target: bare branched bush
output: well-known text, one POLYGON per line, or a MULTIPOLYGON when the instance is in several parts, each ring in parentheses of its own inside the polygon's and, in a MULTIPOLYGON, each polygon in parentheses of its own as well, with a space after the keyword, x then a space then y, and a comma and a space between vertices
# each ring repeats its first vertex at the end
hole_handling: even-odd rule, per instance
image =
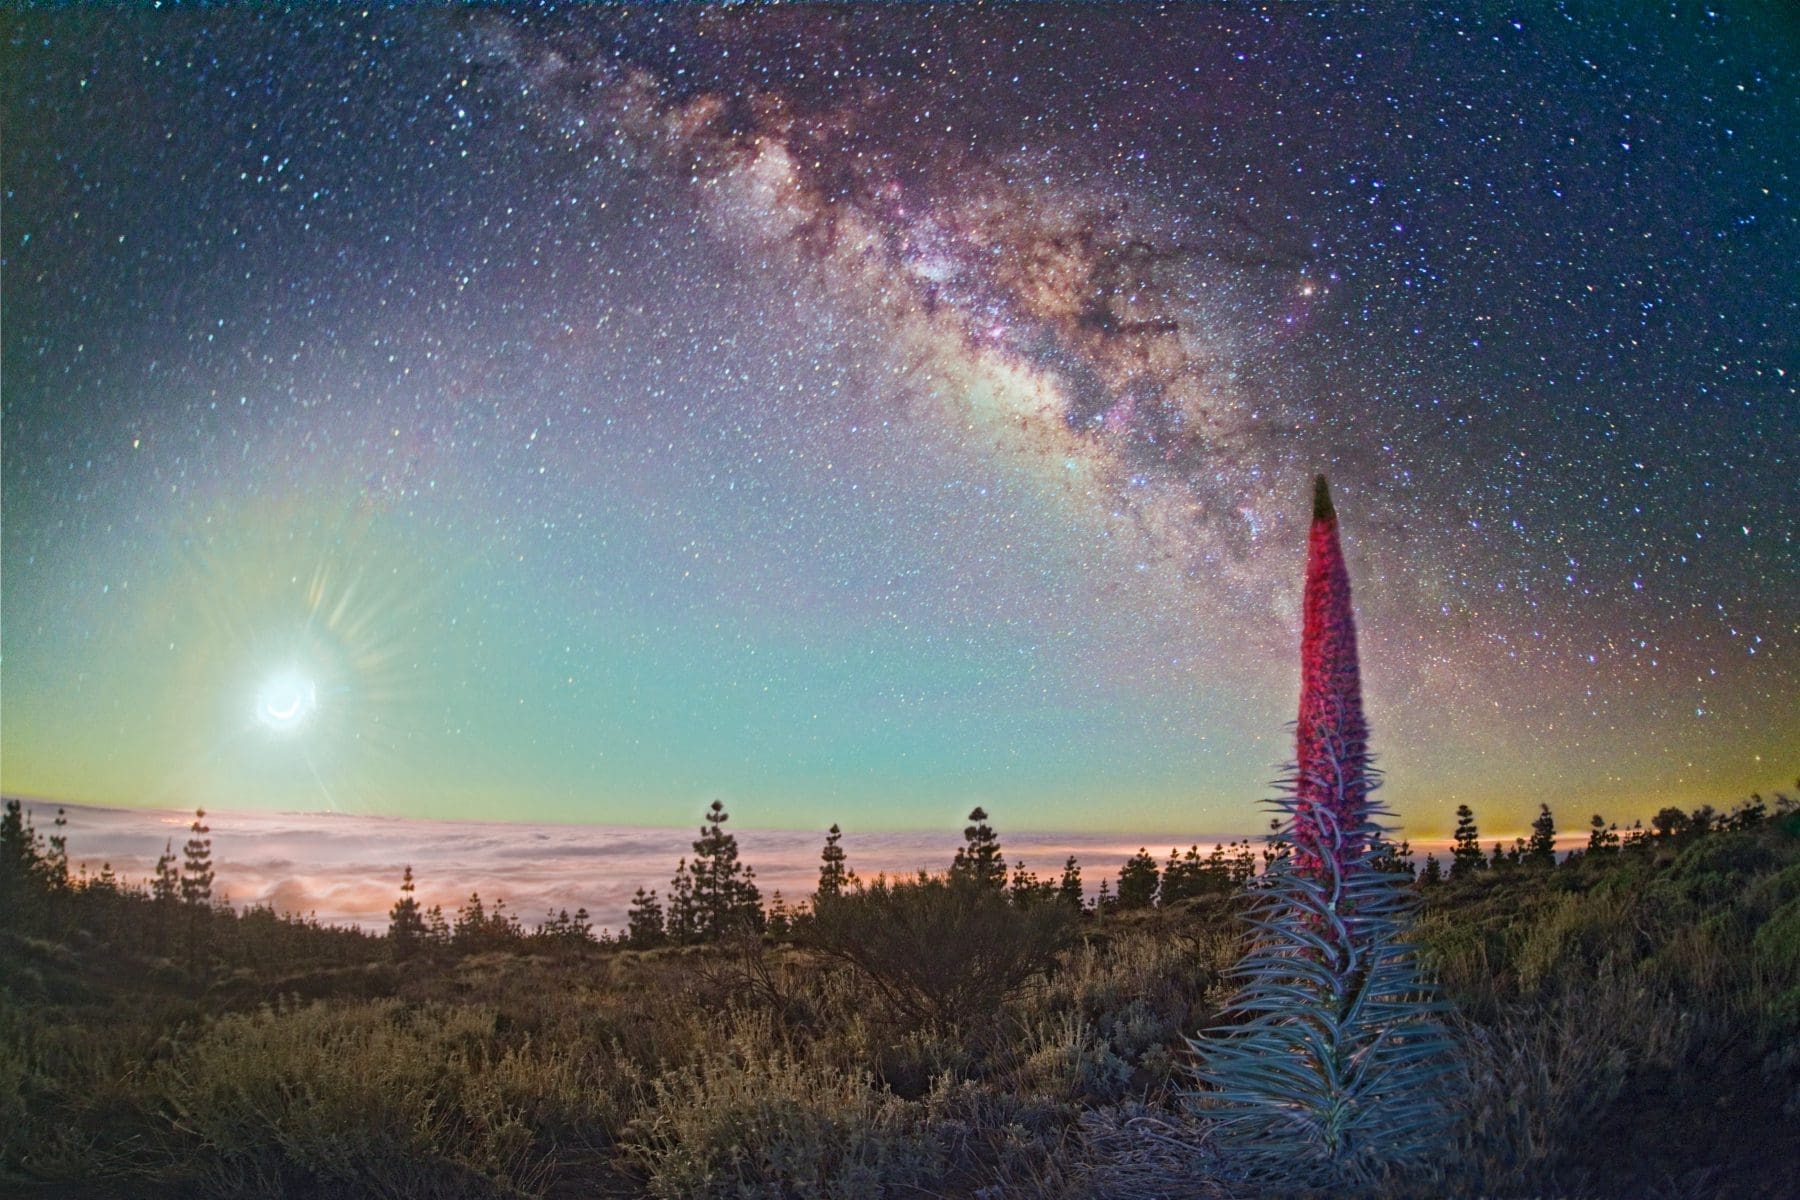
POLYGON ((865 887, 820 900, 814 913, 797 928, 797 941, 818 953, 849 964, 868 978, 896 1011, 914 1020, 965 1028, 993 1017, 1006 999, 1034 978, 1049 972, 1073 936, 1074 913, 1057 902, 1014 907, 1003 892, 958 879, 920 875, 918 879, 890 882, 883 878, 865 887))

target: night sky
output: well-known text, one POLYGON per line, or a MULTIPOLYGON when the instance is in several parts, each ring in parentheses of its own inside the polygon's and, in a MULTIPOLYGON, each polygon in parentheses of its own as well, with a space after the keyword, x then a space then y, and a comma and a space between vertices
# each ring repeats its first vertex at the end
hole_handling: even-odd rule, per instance
POLYGON ((1356 591, 1373 744, 1408 832, 1443 833, 1467 801, 1488 830, 1521 831, 1542 800, 1569 826, 1788 786, 1800 770, 1797 293, 1800 34, 1778 6, 1539 5, 1454 11, 1231 6, 358 12, 8 12, 3 19, 3 788, 84 803, 683 825, 721 796, 741 827, 953 828, 980 802, 1004 829, 1248 831, 1291 744, 1305 529, 1314 472, 1330 474, 1356 591))

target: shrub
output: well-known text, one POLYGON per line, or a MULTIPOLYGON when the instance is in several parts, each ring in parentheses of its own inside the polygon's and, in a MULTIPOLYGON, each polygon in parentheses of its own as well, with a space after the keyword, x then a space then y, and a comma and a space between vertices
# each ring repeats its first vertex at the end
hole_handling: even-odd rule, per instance
POLYGON ((540 1090, 572 1097, 583 1090, 575 1079, 554 1079, 574 1065, 568 1058, 525 1063, 519 1053, 490 1051, 496 1023, 492 1009, 378 1002, 272 1010, 224 1017, 158 1072, 153 1085, 172 1122, 169 1148, 177 1176, 213 1194, 266 1196, 347 1191, 376 1195, 495 1196, 536 1194, 546 1175, 549 1154, 535 1142, 528 1106, 540 1090))
POLYGON ((1773 916, 1758 929, 1753 940, 1757 966, 1772 980, 1786 983, 1784 990, 1800 996, 1800 900, 1792 900, 1776 911, 1773 916))
POLYGON ((750 1042, 667 1073, 648 1085, 643 1115, 629 1128, 624 1148, 648 1173, 649 1193, 660 1200, 786 1200, 790 1197, 843 1200, 911 1194, 937 1171, 942 1153, 920 1130, 924 1110, 877 1088, 871 1079, 761 1048, 750 1042))
POLYGON ((814 951, 850 964, 868 978, 896 1010, 914 1019, 962 1028, 995 1015, 1003 1001, 1034 977, 1049 971, 1073 935, 1074 915, 1066 905, 1050 902, 1014 907, 1003 892, 975 879, 925 876, 892 884, 885 879, 835 897, 820 897, 814 913, 797 928, 797 940, 814 951))
POLYGON ((1732 898, 1742 891, 1747 877, 1766 871, 1775 865, 1775 855, 1765 841, 1754 832, 1732 831, 1703 837, 1681 852, 1670 868, 1669 877, 1679 888, 1684 897, 1695 902, 1714 903, 1732 898))

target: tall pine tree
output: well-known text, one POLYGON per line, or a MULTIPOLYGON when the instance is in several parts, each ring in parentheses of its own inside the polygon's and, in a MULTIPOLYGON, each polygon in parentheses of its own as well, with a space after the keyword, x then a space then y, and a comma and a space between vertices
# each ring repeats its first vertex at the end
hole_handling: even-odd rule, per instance
POLYGON ((647 891, 640 886, 634 894, 628 912, 626 943, 635 949, 646 950, 661 945, 665 940, 665 921, 663 909, 654 889, 647 891))
POLYGON ((203 907, 210 904, 212 887, 215 877, 212 861, 212 847, 209 828, 205 823, 205 811, 197 808, 195 818, 190 827, 190 836, 184 847, 180 889, 183 902, 189 906, 203 907))
POLYGON ((983 808, 977 806, 969 815, 970 824, 964 830, 965 844, 957 850, 950 872, 953 880, 964 881, 999 891, 1004 890, 1007 884, 1007 870, 996 833, 987 823, 988 817, 983 808))
POLYGON ((1159 890, 1160 873, 1155 860, 1145 848, 1141 849, 1125 863, 1120 872, 1117 889, 1117 906, 1121 909, 1135 909, 1148 908, 1154 904, 1159 890))
POLYGON ((693 899, 700 938, 713 941, 742 926, 760 929, 763 923, 760 893, 754 882, 754 870, 739 862, 739 849, 734 835, 724 831, 723 826, 730 819, 721 801, 715 800, 707 812, 700 839, 693 843, 694 857, 690 870, 693 882, 693 899))
POLYGON ((396 960, 405 960, 416 954, 426 941, 426 927, 423 914, 414 894, 415 884, 411 865, 404 868, 400 897, 390 911, 390 925, 388 933, 391 953, 396 960))
POLYGON ((1555 844, 1556 828, 1554 818, 1547 804, 1540 804, 1540 815, 1533 821, 1530 838, 1521 859, 1524 863, 1535 868, 1547 870, 1555 866, 1555 844))
POLYGON ((1084 897, 1080 868, 1077 859, 1073 854, 1066 859, 1058 888, 1058 896, 1065 904, 1078 911, 1082 908, 1084 897))
POLYGON ((690 869, 687 860, 683 858, 670 882, 665 915, 665 932, 668 940, 677 945, 691 944, 699 938, 700 922, 695 899, 694 874, 690 869))
POLYGON ((1460 804, 1456 811, 1458 820, 1453 836, 1450 877, 1454 879, 1466 879, 1481 871, 1488 869, 1489 863, 1481 848, 1479 831, 1471 808, 1466 804, 1460 804))
POLYGON ((828 831, 822 851, 818 885, 815 895, 819 898, 826 899, 837 897, 856 883, 855 873, 848 869, 846 855, 840 844, 842 835, 839 826, 835 822, 828 831))

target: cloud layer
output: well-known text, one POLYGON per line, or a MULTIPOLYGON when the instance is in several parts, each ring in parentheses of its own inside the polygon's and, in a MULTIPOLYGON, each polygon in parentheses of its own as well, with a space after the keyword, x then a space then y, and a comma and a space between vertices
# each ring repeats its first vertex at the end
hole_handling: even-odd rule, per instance
MULTIPOLYGON (((215 892, 238 906, 269 905, 280 912, 314 915, 321 921, 384 930, 404 867, 412 865, 422 903, 452 911, 475 891, 490 905, 499 898, 530 927, 548 911, 586 907, 598 926, 621 929, 632 894, 638 886, 662 890, 699 830, 446 821, 335 814, 208 813, 216 873, 215 892)), ((149 878, 166 844, 179 856, 193 818, 192 813, 67 805, 67 833, 71 862, 94 874, 105 862, 127 883, 149 878)), ((1143 843, 1151 847, 1225 840, 1225 836, 1129 840, 1109 835, 1010 834, 1000 830, 1009 864, 1022 860, 1038 874, 1059 874, 1066 856, 1077 855, 1091 892, 1143 843)), ((737 830, 744 861, 754 868, 766 899, 779 889, 789 901, 809 896, 816 882, 823 831, 737 830)), ((851 867, 864 876, 946 868, 960 840, 960 830, 860 834, 851 828, 843 836, 851 867)), ((39 832, 49 832, 60 806, 26 800, 26 810, 39 832)))

